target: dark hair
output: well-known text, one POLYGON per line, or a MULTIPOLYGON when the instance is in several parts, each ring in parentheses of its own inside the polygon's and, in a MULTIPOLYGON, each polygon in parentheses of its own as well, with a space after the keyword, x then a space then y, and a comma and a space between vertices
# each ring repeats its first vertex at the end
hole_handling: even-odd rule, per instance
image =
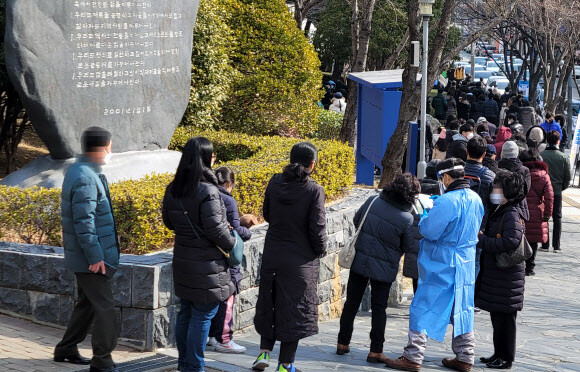
MULTIPOLYGON (((176 199, 196 192, 204 174, 211 173, 211 162, 213 151, 213 144, 207 138, 201 137, 196 137, 189 140, 182 149, 182 156, 175 175, 171 192, 176 199)), ((215 176, 205 180, 218 186, 215 176)))
POLYGON ((514 119, 512 120, 517 121, 517 115, 513 113, 511 113, 507 115, 507 119, 514 119))
POLYGON ((476 132, 479 134, 483 132, 489 132, 489 127, 487 123, 483 122, 483 123, 478 124, 476 132))
POLYGON ((550 112, 546 112, 545 117, 547 120, 555 116, 554 115, 554 114, 550 112))
POLYGON ((466 124, 468 124, 472 126, 473 128, 475 125, 475 121, 472 119, 468 119, 466 122, 466 124))
POLYGON ((531 148, 527 150, 521 152, 520 151, 519 158, 522 162, 535 162, 540 161, 542 160, 541 156, 539 152, 536 148, 531 148))
POLYGON ((547 133, 547 142, 549 146, 556 146, 561 137, 560 133, 557 131, 553 130, 547 133))
POLYGON ((461 124, 462 123, 458 120, 453 120, 449 122, 448 127, 449 130, 458 130, 461 124))
POLYGON ((312 162, 317 160, 318 153, 316 147, 312 144, 308 142, 300 142, 293 146, 290 153, 290 164, 285 167, 283 174, 291 179, 296 179, 302 182, 306 181, 310 174, 308 170, 312 163, 312 162))
POLYGON ((81 137, 81 144, 83 153, 88 153, 99 147, 104 147, 108 146, 111 141, 112 137, 111 133, 105 129, 97 126, 94 126, 89 128, 84 131, 81 137))
POLYGON ((216 169, 215 168, 214 172, 216 176, 218 184, 223 187, 227 182, 231 184, 233 189, 235 182, 235 174, 230 168, 226 167, 220 167, 216 169))
POLYGON ((468 156, 474 159, 478 159, 484 156, 486 152, 487 148, 487 142, 481 137, 477 136, 470 139, 467 143, 467 150, 468 156))
MULTIPOLYGON (((440 162, 437 166, 437 172, 443 170, 452 168, 456 166, 460 166, 465 167, 465 162, 458 158, 450 158, 440 162)), ((457 179, 462 179, 465 175, 465 170, 453 170, 445 173, 452 177, 450 178, 457 179)))
POLYGON ((528 100, 524 98, 524 99, 521 100, 520 103, 521 101, 521 106, 524 107, 526 107, 530 105, 529 101, 528 100))
POLYGON ((499 169, 497 173, 494 182, 494 186, 498 186, 503 189, 503 193, 505 197, 510 203, 519 202, 525 198, 524 189, 524 180, 522 175, 516 172, 512 172, 504 169, 499 169))
POLYGON ((426 170, 426 177, 433 180, 437 180, 437 165, 442 161, 438 159, 434 159, 427 163, 426 170))
POLYGON ((480 101, 484 101, 486 97, 485 94, 481 94, 480 93, 479 98, 480 101))
POLYGON ((493 99, 494 97, 494 93, 493 92, 489 92, 488 97, 490 98, 488 99, 493 99))
POLYGON ((384 188, 384 192, 393 197, 399 201, 406 204, 413 204, 417 196, 421 191, 421 186, 419 180, 409 172, 402 174, 398 175, 393 181, 384 188))
POLYGON ((472 132, 473 130, 473 126, 471 124, 467 123, 461 126, 459 130, 459 133, 468 132, 472 132))
POLYGON ((562 125, 563 126, 564 126, 566 121, 565 116, 561 114, 557 114, 556 116, 555 114, 555 121, 562 125))

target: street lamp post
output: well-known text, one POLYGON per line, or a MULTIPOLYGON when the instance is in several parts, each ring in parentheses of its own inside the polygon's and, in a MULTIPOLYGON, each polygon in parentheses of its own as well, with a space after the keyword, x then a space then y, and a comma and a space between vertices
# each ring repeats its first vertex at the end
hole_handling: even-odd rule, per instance
POLYGON ((422 77, 421 106, 421 118, 420 141, 420 159, 417 168, 417 175, 420 180, 426 177, 426 163, 425 159, 426 151, 425 144, 426 132, 427 110, 428 80, 428 57, 429 35, 429 20, 432 15, 432 8, 435 0, 420 0, 420 8, 419 12, 423 20, 423 54, 422 77))

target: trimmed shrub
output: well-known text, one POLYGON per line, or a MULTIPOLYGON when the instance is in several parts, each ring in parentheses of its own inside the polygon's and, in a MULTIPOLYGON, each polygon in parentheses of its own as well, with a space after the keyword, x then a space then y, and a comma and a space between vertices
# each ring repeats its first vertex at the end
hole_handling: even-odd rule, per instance
POLYGON ((316 131, 309 136, 315 138, 327 140, 339 140, 340 132, 344 116, 343 114, 333 111, 321 109, 320 108, 318 116, 318 127, 316 131))
POLYGON ((240 74, 233 82, 231 98, 224 102, 221 113, 223 121, 222 128, 231 131, 256 135, 285 134, 304 136, 316 130, 317 102, 322 98, 320 62, 314 49, 296 23, 284 2, 279 0, 238 0, 229 2, 231 16, 228 23, 235 36, 237 45, 229 59, 240 74))
POLYGON ((222 104, 229 96, 232 82, 237 72, 230 63, 229 56, 236 45, 234 36, 227 23, 229 15, 228 11, 227 0, 202 0, 200 6, 194 29, 191 74, 192 81, 189 105, 183 118, 182 125, 192 126, 199 129, 215 129, 219 127, 219 114, 222 104))
MULTIPOLYGON (((178 150, 193 136, 205 136, 214 143, 219 165, 230 166, 236 173, 236 187, 234 191, 241 213, 250 213, 260 216, 265 189, 272 175, 281 171, 288 162, 290 148, 300 140, 281 137, 257 137, 220 131, 197 132, 189 128, 181 127, 176 131, 170 147, 178 150)), ((166 187, 173 178, 172 174, 155 174, 136 181, 129 180, 111 184, 111 194, 120 242, 123 253, 143 254, 171 247, 173 235, 162 223, 161 204, 166 187)), ((60 209, 60 190, 33 188, 28 189, 0 186, 0 237, 5 240, 23 241, 27 243, 41 244, 62 245, 60 209)), ((353 182, 354 160, 352 148, 339 142, 332 141, 312 140, 319 150, 319 161, 313 177, 324 187, 329 200, 338 199, 353 182)))

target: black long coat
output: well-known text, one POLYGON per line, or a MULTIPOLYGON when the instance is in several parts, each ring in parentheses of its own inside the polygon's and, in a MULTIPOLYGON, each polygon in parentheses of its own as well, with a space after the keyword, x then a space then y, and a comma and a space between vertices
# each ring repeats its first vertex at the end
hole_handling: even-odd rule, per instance
POLYGON ((499 268, 496 264, 496 253, 514 251, 519 245, 525 230, 525 222, 529 217, 528 211, 518 202, 512 202, 499 207, 495 212, 491 214, 487 224, 485 234, 479 237, 478 248, 482 248, 481 267, 476 286, 475 306, 490 312, 503 312, 508 313, 522 310, 524 298, 525 274, 525 262, 506 269, 499 268), (499 230, 503 220, 503 231, 499 230), (501 231, 501 237, 497 236, 501 231))
POLYGON ((264 337, 281 341, 295 341, 318 333, 318 299, 317 288, 319 273, 319 258, 325 255, 327 238, 326 231, 325 196, 323 188, 311 179, 301 182, 283 174, 277 174, 272 177, 266 190, 263 209, 264 217, 269 224, 261 263, 259 292, 254 321, 256 331, 264 337))
MULTIPOLYGON (((391 193, 381 192, 379 198, 372 206, 362 227, 355 246, 356 252, 351 271, 373 280, 390 283, 394 281, 398 272, 401 257, 405 253, 418 253, 418 246, 414 238, 412 206, 399 200, 391 193)), ((371 196, 356 213, 354 219, 355 227, 359 225, 370 204, 376 198, 371 196)))
POLYGON ((179 298, 183 298, 195 303, 206 304, 217 303, 227 300, 234 292, 235 288, 224 256, 217 246, 227 251, 231 250, 235 243, 235 238, 231 235, 226 216, 226 210, 218 189, 214 184, 217 183, 214 174, 208 171, 204 176, 197 190, 193 195, 184 197, 181 201, 197 231, 198 238, 189 223, 179 200, 173 197, 171 191, 173 183, 168 186, 164 198, 162 208, 163 221, 168 228, 175 231, 175 242, 173 258, 173 273, 175 292, 179 298))

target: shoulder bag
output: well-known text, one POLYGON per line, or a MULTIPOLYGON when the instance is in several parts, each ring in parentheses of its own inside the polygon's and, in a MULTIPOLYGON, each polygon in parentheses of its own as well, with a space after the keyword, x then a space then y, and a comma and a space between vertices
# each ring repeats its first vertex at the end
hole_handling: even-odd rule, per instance
POLYGON ((346 269, 350 269, 354 260, 355 255, 356 251, 355 245, 358 239, 359 234, 363 226, 369 212, 372 206, 379 197, 378 195, 369 205, 359 225, 354 234, 348 241, 339 253, 338 256, 338 264, 342 267, 346 269))
MULTIPOLYGON (((533 251, 523 232, 524 228, 523 222, 520 218, 520 222, 522 226, 522 238, 520 243, 516 249, 510 252, 502 252, 496 254, 496 264, 499 268, 504 269, 512 267, 525 261, 529 259, 532 255, 533 251)), ((502 216, 500 231, 498 238, 500 237, 503 232, 503 222, 504 220, 502 216)))
MULTIPOLYGON (((230 232, 235 239, 235 243, 234 246, 230 252, 227 252, 220 247, 216 245, 217 249, 224 255, 229 266, 236 266, 242 264, 243 258, 244 242, 236 231, 230 226, 229 227, 230 232)), ((195 226, 192 222, 181 200, 179 200, 182 209, 185 216, 196 236, 199 240, 200 237, 195 226)))

